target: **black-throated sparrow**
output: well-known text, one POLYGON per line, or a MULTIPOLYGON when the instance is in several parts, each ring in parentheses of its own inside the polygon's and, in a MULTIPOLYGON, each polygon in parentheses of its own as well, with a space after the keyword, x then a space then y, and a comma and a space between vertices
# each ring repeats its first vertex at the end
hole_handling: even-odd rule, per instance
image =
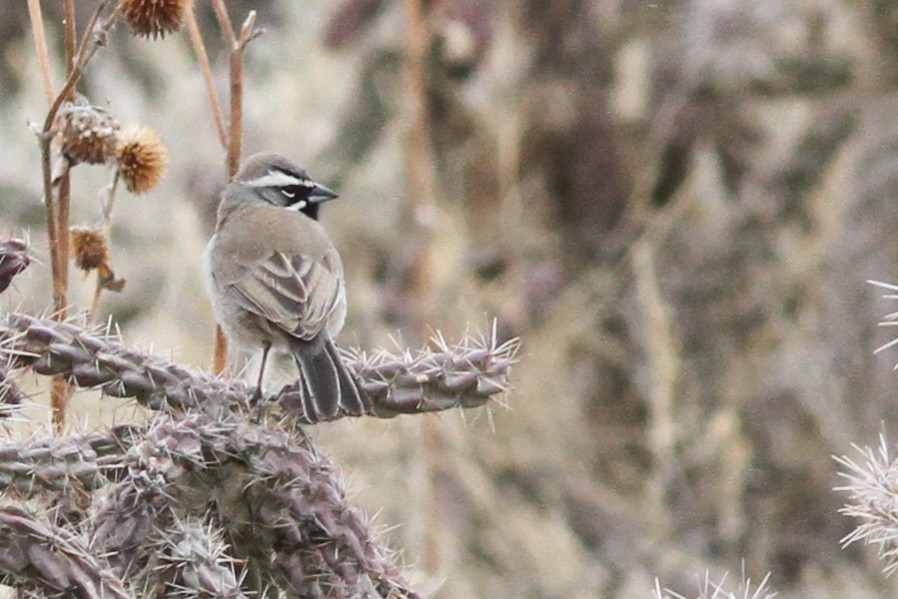
POLYGON ((305 171, 280 155, 267 153, 251 156, 244 164, 224 192, 218 211, 216 230, 207 247, 205 258, 206 285, 218 323, 232 342, 247 349, 261 348, 263 352, 258 381, 260 394, 268 352, 273 349, 291 352, 298 369, 305 408, 320 419, 335 415, 341 406, 351 406, 357 414, 362 404, 361 393, 353 377, 345 368, 333 340, 343 327, 346 313, 346 299, 341 259, 321 224, 317 220, 320 203, 336 198, 337 194, 312 180, 305 171))

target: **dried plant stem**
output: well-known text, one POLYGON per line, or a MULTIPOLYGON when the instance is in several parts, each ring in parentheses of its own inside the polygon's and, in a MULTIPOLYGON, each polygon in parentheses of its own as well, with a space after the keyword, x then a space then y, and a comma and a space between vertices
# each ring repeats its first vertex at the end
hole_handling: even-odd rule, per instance
POLYGON ((228 169, 229 179, 233 178, 239 168, 242 145, 242 117, 243 95, 243 66, 246 47, 255 34, 254 28, 256 17, 255 11, 250 11, 242 26, 239 38, 231 49, 229 65, 230 69, 230 98, 231 104, 228 155, 228 169))
POLYGON ((101 225, 104 236, 108 239, 111 233, 111 215, 115 200, 115 195, 117 190, 117 186, 120 179, 120 171, 116 170, 113 176, 113 179, 110 185, 108 194, 102 206, 102 218, 101 225))
MULTIPOLYGON (((223 0, 213 0, 212 3, 222 34, 229 49, 230 115, 227 137, 227 170, 229 182, 239 169, 242 145, 243 66, 246 47, 250 41, 262 32, 255 29, 256 11, 250 11, 241 27, 239 38, 235 33, 223 0)), ((213 371, 221 376, 227 365, 228 342, 220 326, 216 326, 214 336, 213 363, 213 371)), ((214 88, 209 85, 211 74, 206 77, 214 113, 216 109, 215 104, 214 88)))
MULTIPOLYGON (((54 316, 59 320, 66 319, 67 290, 69 198, 70 186, 68 169, 64 170, 59 180, 58 195, 55 194, 51 160, 52 129, 59 109, 65 101, 71 98, 84 69, 94 55, 99 46, 97 42, 91 43, 94 26, 110 0, 103 0, 92 16, 79 45, 75 47, 74 12, 72 0, 65 0, 67 62, 70 66, 65 84, 52 102, 45 119, 40 138, 41 160, 46 218, 53 283, 53 294, 54 316)), ((52 420, 55 430, 60 431, 64 424, 65 407, 68 397, 68 388, 63 379, 56 378, 51 387, 52 420)), ((107 32, 117 18, 118 12, 117 8, 102 26, 102 33, 107 32)))
POLYGON ((36 52, 42 76, 45 94, 47 98, 48 105, 53 103, 54 98, 54 94, 44 25, 40 3, 40 0, 28 0, 28 6, 29 14, 35 45, 36 52))
MULTIPOLYGON (((219 23, 222 34, 229 49, 229 56, 233 59, 233 52, 236 45, 236 37, 223 0, 212 0, 212 5, 219 23)), ((217 375, 222 375, 226 370, 228 351, 228 341, 220 326, 216 325, 214 333, 213 370, 217 375)), ((233 142, 234 130, 234 123, 233 119, 235 98, 235 90, 240 93, 242 88, 231 79, 230 84, 231 119, 228 132, 227 155, 227 164, 228 180, 230 180, 236 172, 236 168, 232 166, 232 150, 235 146, 233 142)), ((233 67, 230 72, 233 78, 233 67)))
POLYGON ((225 5, 224 0, 212 0, 211 3, 220 27, 222 34, 229 49, 233 49, 236 45, 236 37, 225 5))
POLYGON ((227 150, 229 145, 228 136, 218 95, 215 85, 208 54, 196 19, 193 5, 185 12, 185 21, 190 38, 203 74, 212 112, 213 118, 222 148, 227 150))
POLYGON ((213 372, 217 375, 222 376, 225 372, 227 366, 228 346, 228 341, 221 327, 216 324, 214 331, 214 339, 213 372))
MULTIPOLYGON (((71 173, 66 162, 59 179, 56 201, 56 214, 57 250, 56 254, 58 279, 54 281, 54 297, 59 299, 53 306, 60 320, 66 318, 66 309, 68 285, 69 225, 71 186, 71 173)), ((72 392, 70 387, 63 377, 58 376, 53 379, 51 386, 51 410, 53 427, 58 434, 64 429, 66 409, 72 392)), ((63 0, 64 20, 63 26, 67 77, 71 77, 75 69, 76 53, 76 28, 74 0, 63 0)), ((70 102, 74 97, 74 87, 70 87, 62 99, 70 102)))
POLYGON ((76 26, 74 4, 74 0, 64 0, 64 39, 66 54, 66 72, 71 73, 74 68, 74 64, 76 51, 76 26))

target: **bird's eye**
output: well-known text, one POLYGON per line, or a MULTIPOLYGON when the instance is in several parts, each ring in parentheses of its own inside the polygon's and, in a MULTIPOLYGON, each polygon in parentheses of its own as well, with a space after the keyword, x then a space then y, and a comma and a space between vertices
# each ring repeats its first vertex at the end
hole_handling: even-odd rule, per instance
POLYGON ((291 199, 295 197, 297 192, 296 186, 292 185, 281 188, 281 193, 286 197, 291 199))

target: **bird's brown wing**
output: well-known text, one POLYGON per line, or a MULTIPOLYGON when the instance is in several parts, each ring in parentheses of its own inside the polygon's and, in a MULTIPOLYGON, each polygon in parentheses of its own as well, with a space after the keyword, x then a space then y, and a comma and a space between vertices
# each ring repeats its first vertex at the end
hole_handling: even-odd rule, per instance
POLYGON ((291 336, 304 340, 311 340, 328 327, 329 320, 338 308, 344 294, 341 268, 337 257, 327 254, 318 258, 310 258, 302 255, 290 256, 281 252, 276 252, 247 269, 244 276, 230 286, 243 308, 265 318, 273 325, 291 336))

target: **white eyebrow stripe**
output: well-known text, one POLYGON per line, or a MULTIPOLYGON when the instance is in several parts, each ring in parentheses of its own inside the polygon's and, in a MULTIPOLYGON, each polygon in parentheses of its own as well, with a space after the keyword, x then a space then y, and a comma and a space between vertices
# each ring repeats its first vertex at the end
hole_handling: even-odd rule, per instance
POLYGON ((298 185, 310 188, 314 187, 315 183, 309 180, 296 177, 277 170, 269 170, 266 175, 244 182, 244 185, 251 187, 284 187, 292 185, 298 185))

